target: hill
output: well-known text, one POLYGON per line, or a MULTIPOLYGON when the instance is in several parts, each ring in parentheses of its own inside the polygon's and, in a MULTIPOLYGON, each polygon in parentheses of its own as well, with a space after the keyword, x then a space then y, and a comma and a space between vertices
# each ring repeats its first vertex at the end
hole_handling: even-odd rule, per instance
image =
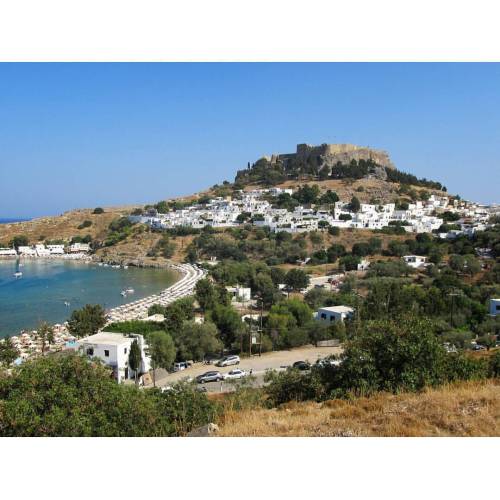
MULTIPOLYGON (((262 158, 247 168, 238 172, 234 183, 225 182, 202 192, 181 198, 160 201, 155 204, 142 207, 135 206, 107 207, 102 214, 94 214, 92 209, 79 209, 66 212, 59 216, 38 218, 31 221, 0 225, 0 246, 8 246, 14 236, 26 236, 31 244, 39 242, 58 240, 70 241, 75 238, 84 238, 93 241, 98 257, 119 262, 130 261, 145 264, 160 264, 167 259, 181 261, 185 259, 187 249, 193 237, 189 235, 176 237, 174 251, 163 255, 155 255, 161 240, 161 234, 141 230, 137 228, 129 228, 117 233, 110 225, 129 215, 137 209, 141 212, 148 208, 155 209, 161 212, 177 209, 215 197, 225 197, 238 195, 238 190, 251 190, 256 188, 273 186, 296 189, 306 184, 317 185, 321 194, 332 191, 343 201, 350 201, 354 195, 362 203, 382 204, 392 202, 401 204, 427 198, 431 194, 443 194, 444 187, 438 182, 421 179, 397 170, 387 152, 364 147, 346 144, 311 146, 302 144, 297 146, 297 153, 277 154, 262 158)), ((354 233, 345 234, 349 241, 339 241, 351 247, 358 237, 363 238, 362 231, 358 230, 354 233)))
POLYGON ((237 172, 235 180, 236 186, 243 187, 249 184, 262 184, 267 186, 276 185, 289 180, 303 181, 308 180, 325 181, 331 179, 377 179, 391 183, 398 183, 426 188, 441 191, 447 190, 440 182, 421 179, 411 174, 400 171, 393 164, 387 152, 350 144, 324 144, 317 146, 299 144, 295 153, 285 154, 275 154, 263 157, 245 169, 237 172))
POLYGON ((290 403, 274 409, 257 409, 227 413, 218 435, 235 437, 300 436, 316 437, 387 436, 401 437, 424 436, 428 437, 449 436, 500 436, 500 384, 497 379, 481 382, 467 382, 426 390, 422 393, 380 394, 371 397, 352 400, 332 400, 321 403, 308 402, 300 403, 290 403))

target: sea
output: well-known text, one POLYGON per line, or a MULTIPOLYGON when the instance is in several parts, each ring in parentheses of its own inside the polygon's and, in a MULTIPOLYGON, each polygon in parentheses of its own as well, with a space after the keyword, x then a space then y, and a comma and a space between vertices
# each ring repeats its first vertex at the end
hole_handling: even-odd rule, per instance
POLYGON ((26 218, 0 218, 0 224, 15 223, 19 222, 23 222, 31 220, 32 219, 26 218))
POLYGON ((107 309, 157 293, 175 283, 180 277, 177 272, 167 269, 139 268, 129 267, 128 269, 99 266, 95 264, 76 261, 33 259, 24 259, 19 263, 14 259, 0 259, 0 338, 18 333, 23 329, 34 329, 42 320, 52 324, 61 323, 68 319, 72 311, 88 304, 99 304, 107 309), (134 293, 122 298, 120 292, 129 287, 134 289, 134 293), (13 277, 16 271, 22 272, 22 278, 13 277))

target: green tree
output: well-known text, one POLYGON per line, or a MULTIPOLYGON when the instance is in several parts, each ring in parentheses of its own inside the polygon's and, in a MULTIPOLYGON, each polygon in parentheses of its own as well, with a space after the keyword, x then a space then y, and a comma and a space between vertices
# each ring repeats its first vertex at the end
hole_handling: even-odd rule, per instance
POLYGON ((19 235, 21 236, 16 236, 11 239, 9 243, 9 247, 14 247, 17 251, 20 246, 26 246, 30 243, 27 237, 23 235, 19 235))
POLYGON ((137 339, 135 339, 132 344, 130 350, 128 359, 130 370, 131 368, 134 372, 135 384, 138 385, 138 380, 139 370, 141 366, 142 359, 142 355, 141 350, 138 344, 137 339))
POLYGON ((65 356, 45 356, 24 363, 19 367, 15 368, 11 376, 0 376, 0 398, 2 410, 0 414, 0 427, 2 436, 30 436, 34 437, 51 436, 160 436, 175 434, 172 424, 165 418, 157 397, 147 391, 141 391, 134 387, 119 385, 111 378, 109 369, 98 362, 89 362, 86 358, 73 354, 65 356))
POLYGON ((20 353, 13 343, 11 338, 8 337, 0 341, 0 365, 8 367, 19 357, 20 353))
POLYGON ((308 275, 304 271, 300 269, 292 269, 287 272, 285 279, 285 283, 291 290, 298 291, 305 288, 309 285, 310 280, 308 275))
POLYGON ((40 340, 42 344, 42 355, 45 355, 46 346, 49 346, 54 343, 55 338, 54 337, 54 331, 53 327, 46 322, 42 322, 37 328, 36 338, 40 340))
POLYGON ((216 293, 215 288, 213 284, 210 280, 205 278, 197 282, 195 288, 195 296, 198 303, 200 307, 203 311, 213 308, 216 302, 216 293))
POLYGON ((156 386, 156 369, 159 368, 170 369, 176 357, 176 348, 171 336, 163 331, 155 331, 148 335, 149 354, 151 359, 153 374, 153 385, 156 386))
POLYGON ((206 322, 202 324, 198 324, 190 321, 183 324, 181 329, 175 336, 175 341, 177 348, 177 355, 178 359, 199 361, 204 359, 207 354, 219 353, 223 346, 218 333, 217 327, 212 322, 206 322))
POLYGON ((78 338, 84 337, 90 335, 96 334, 106 323, 105 312, 101 305, 92 305, 88 304, 81 309, 73 311, 68 322, 68 331, 73 335, 78 338))
POLYGON ((104 209, 101 207, 97 207, 93 210, 93 214, 102 214, 104 213, 104 209))
POLYGON ((359 200, 357 197, 353 196, 349 204, 349 210, 356 213, 360 211, 361 205, 359 200))

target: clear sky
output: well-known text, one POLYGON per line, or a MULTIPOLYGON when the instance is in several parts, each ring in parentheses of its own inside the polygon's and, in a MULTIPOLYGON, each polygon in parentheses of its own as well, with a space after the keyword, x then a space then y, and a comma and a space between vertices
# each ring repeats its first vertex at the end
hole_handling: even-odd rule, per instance
POLYGON ((57 214, 72 208, 153 202, 173 196, 189 194, 227 179, 233 181, 236 170, 268 153, 295 151, 296 143, 353 143, 387 150, 399 169, 444 183, 449 191, 480 202, 500 202, 500 64, 280 64, 59 64, 0 64, 0 218, 57 214))

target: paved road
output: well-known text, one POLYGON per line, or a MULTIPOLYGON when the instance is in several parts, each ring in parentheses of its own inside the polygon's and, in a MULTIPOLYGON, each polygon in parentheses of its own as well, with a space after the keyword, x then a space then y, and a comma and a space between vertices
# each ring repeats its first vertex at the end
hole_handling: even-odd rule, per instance
MULTIPOLYGON (((238 367, 248 372, 252 369, 256 385, 262 385, 264 375, 266 370, 271 369, 282 369, 293 364, 295 362, 301 360, 307 361, 313 364, 318 358, 322 358, 332 354, 338 354, 343 350, 339 347, 313 347, 309 346, 286 351, 281 351, 266 353, 261 356, 253 356, 250 358, 242 358, 240 365, 238 367)), ((169 385, 189 377, 193 378, 207 371, 216 370, 222 373, 230 371, 234 366, 220 368, 213 365, 205 365, 201 363, 195 363, 192 367, 180 372, 168 374, 163 373, 157 375, 156 385, 160 387, 169 385)), ((220 392, 220 382, 218 383, 207 383, 205 385, 210 392, 220 392)), ((223 392, 233 388, 232 384, 223 382, 223 392)))

